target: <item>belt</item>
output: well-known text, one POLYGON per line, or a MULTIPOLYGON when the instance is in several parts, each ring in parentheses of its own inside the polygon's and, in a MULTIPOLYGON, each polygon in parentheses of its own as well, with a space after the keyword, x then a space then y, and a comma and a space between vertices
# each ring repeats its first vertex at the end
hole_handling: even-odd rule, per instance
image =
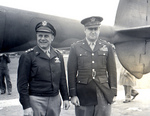
MULTIPOLYGON (((93 71, 91 70, 78 70, 78 75, 83 76, 88 76, 86 75, 91 76, 93 75, 93 71)), ((106 75, 107 73, 106 69, 100 69, 96 70, 95 68, 96 76, 106 75)))

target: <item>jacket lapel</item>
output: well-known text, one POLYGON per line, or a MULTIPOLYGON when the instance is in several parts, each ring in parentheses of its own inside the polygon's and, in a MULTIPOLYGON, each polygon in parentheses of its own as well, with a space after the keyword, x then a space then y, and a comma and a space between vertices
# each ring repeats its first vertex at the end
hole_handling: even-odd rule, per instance
POLYGON ((101 48, 102 46, 103 48, 103 43, 102 45, 101 41, 98 40, 96 43, 95 47, 93 51, 94 52, 95 52, 101 48))
POLYGON ((34 53, 40 57, 45 59, 49 59, 49 58, 46 54, 45 52, 44 54, 44 50, 43 52, 37 45, 34 49, 34 53))
POLYGON ((51 47, 50 55, 50 59, 52 59, 57 56, 57 55, 54 49, 51 47))
POLYGON ((92 52, 92 51, 86 40, 87 39, 84 39, 81 45, 82 48, 90 52, 92 52))

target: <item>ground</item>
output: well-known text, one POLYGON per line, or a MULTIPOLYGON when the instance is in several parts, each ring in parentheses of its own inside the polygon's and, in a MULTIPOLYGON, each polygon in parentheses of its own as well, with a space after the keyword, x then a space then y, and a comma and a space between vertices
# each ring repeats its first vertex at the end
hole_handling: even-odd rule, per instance
MULTIPOLYGON (((139 93, 135 100, 129 103, 123 103, 124 98, 124 94, 123 87, 119 85, 118 86, 118 95, 115 103, 113 104, 112 105, 112 116, 149 116, 150 114, 150 78, 149 74, 147 75, 145 75, 142 79, 138 80, 137 79, 137 84, 136 88, 139 93)), ((9 64, 10 74, 11 79, 13 87, 12 95, 7 95, 7 93, 3 95, 0 95, 0 116, 23 116, 23 112, 22 107, 19 102, 18 95, 16 87, 17 71, 18 61, 18 57, 11 57, 11 63, 9 64)), ((70 102, 71 106, 69 109, 70 110, 61 110, 61 116, 75 116, 74 111, 74 107, 70 102)))

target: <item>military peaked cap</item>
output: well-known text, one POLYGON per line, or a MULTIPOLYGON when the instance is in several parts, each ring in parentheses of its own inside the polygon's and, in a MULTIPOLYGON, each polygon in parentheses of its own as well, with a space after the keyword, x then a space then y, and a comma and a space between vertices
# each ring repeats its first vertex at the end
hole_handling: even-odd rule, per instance
POLYGON ((54 27, 49 23, 45 21, 38 23, 35 28, 35 31, 38 32, 42 32, 51 33, 55 36, 56 35, 56 31, 54 27))
POLYGON ((103 20, 103 18, 98 16, 91 16, 93 17, 89 17, 82 20, 81 23, 82 24, 86 27, 93 26, 97 26, 101 25, 101 23, 103 20))

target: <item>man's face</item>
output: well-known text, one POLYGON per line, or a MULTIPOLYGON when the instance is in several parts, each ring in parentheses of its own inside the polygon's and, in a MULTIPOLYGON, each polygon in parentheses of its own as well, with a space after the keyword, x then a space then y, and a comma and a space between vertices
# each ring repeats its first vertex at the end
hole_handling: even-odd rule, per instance
POLYGON ((41 32, 37 32, 37 45, 43 49, 47 50, 50 46, 52 41, 54 40, 54 36, 50 33, 41 32))
POLYGON ((85 27, 85 32, 87 39, 91 42, 93 42, 97 40, 99 36, 100 32, 100 27, 85 27))

